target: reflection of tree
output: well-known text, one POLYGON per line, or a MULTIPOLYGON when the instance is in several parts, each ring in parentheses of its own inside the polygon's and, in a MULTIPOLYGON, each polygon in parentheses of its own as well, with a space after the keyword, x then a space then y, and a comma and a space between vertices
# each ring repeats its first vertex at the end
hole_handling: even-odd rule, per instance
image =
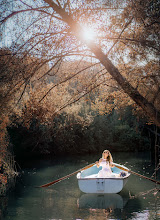
POLYGON ((0 218, 3 219, 4 217, 5 210, 7 209, 8 203, 8 198, 4 196, 1 196, 0 199, 0 218))
POLYGON ((95 218, 95 214, 96 215, 96 219, 99 220, 103 218, 108 219, 111 215, 113 211, 112 208, 108 208, 106 209, 100 209, 102 210, 94 209, 89 209, 89 218, 88 216, 87 220, 91 220, 95 218))

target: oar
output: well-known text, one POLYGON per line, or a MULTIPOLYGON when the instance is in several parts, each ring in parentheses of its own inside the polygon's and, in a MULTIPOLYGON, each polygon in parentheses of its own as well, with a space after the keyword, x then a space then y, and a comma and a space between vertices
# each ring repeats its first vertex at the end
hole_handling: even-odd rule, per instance
POLYGON ((37 188, 47 187, 57 183, 70 177, 76 174, 81 171, 89 168, 95 165, 97 163, 93 163, 91 164, 86 166, 74 172, 63 177, 53 181, 53 182, 48 183, 40 186, 36 187, 37 188))
POLYGON ((142 178, 147 179, 157 184, 160 184, 160 181, 147 177, 143 175, 137 173, 128 169, 123 167, 124 166, 120 166, 114 163, 113 164, 114 166, 122 170, 126 171, 130 173, 138 176, 142 178))

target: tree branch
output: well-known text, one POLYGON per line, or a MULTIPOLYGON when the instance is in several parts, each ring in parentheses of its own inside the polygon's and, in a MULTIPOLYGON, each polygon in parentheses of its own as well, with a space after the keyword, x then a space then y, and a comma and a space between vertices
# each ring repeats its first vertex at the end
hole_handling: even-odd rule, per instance
POLYGON ((83 71, 88 69, 98 64, 97 63, 90 65, 90 66, 83 69, 74 74, 73 74, 60 82, 51 87, 46 93, 39 101, 40 103, 51 91, 52 90, 59 85, 60 85, 68 81, 79 74, 79 73, 83 72, 83 71))
MULTIPOLYGON (((53 17, 59 20, 63 20, 62 19, 54 15, 47 12, 48 11, 41 10, 41 8, 29 8, 31 9, 26 9, 12 12, 12 13, 0 21, 1 25, 2 24, 8 20, 10 18, 20 13, 32 11, 36 11, 40 12, 45 13, 48 15, 53 17)), ((50 6, 46 7, 49 8, 49 7, 50 6)), ((43 6, 42 8, 44 8, 43 6)))

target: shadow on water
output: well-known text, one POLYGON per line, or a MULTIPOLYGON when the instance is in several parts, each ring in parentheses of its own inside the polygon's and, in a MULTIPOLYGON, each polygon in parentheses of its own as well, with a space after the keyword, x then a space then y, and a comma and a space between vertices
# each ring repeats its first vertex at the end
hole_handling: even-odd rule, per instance
MULTIPOLYGON (((64 220, 75 219, 93 220, 114 219, 158 219, 160 216, 160 196, 158 192, 156 195, 154 190, 149 194, 143 194, 139 196, 134 196, 140 194, 140 193, 151 189, 155 187, 153 183, 135 176, 131 175, 123 190, 118 194, 106 194, 102 195, 92 194, 85 194, 79 191, 76 175, 50 187, 38 189, 34 187, 53 181, 68 174, 98 160, 101 155, 99 155, 94 155, 86 156, 83 158, 79 157, 65 158, 54 158, 50 160, 45 160, 29 161, 23 168, 23 174, 17 183, 15 190, 8 195, 8 206, 6 214, 3 220, 56 220, 60 219, 64 220)), ((150 177, 153 172, 154 168, 151 163, 149 154, 129 153, 114 153, 113 156, 115 162, 123 164, 134 171, 150 177)))

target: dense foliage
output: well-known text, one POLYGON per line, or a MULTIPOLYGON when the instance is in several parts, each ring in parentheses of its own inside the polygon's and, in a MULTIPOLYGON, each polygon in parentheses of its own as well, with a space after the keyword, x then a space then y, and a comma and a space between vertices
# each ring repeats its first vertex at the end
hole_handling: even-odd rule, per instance
POLYGON ((149 131, 144 119, 137 120, 137 116, 132 115, 132 109, 126 108, 119 112, 114 110, 111 114, 101 115, 96 115, 90 124, 86 125, 75 116, 64 113, 54 118, 54 119, 49 126, 40 123, 34 118, 31 120, 29 128, 25 127, 22 123, 16 121, 14 125, 8 129, 11 139, 11 141, 14 147, 14 151, 17 157, 40 156, 50 155, 65 154, 83 154, 88 153, 99 152, 106 148, 112 151, 141 151, 150 150, 151 144, 149 136, 149 131))

